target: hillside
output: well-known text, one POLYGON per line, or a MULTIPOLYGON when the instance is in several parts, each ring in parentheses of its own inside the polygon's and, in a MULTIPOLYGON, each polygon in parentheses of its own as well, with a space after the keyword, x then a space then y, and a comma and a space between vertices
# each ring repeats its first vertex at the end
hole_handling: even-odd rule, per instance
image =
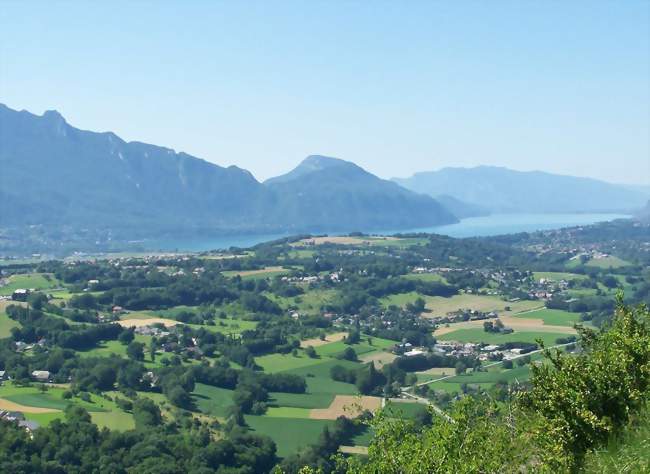
POLYGON ((259 183, 248 171, 232 166, 226 168, 174 150, 138 142, 126 142, 111 132, 99 133, 81 130, 69 125, 58 112, 49 111, 40 116, 0 105, 0 224, 4 227, 33 225, 62 226, 78 229, 99 227, 121 231, 122 235, 143 235, 161 232, 180 234, 201 230, 218 232, 311 230, 316 227, 334 231, 367 230, 454 222, 455 218, 430 197, 418 195, 374 176, 351 164, 339 168, 309 169, 314 160, 308 159, 291 174, 266 184, 259 183))
POLYGON ((357 229, 369 229, 411 227, 457 222, 456 218, 440 204, 429 196, 415 194, 389 181, 381 179, 367 172, 353 163, 333 158, 318 156, 310 156, 291 172, 269 180, 265 183, 273 195, 273 208, 278 210, 274 214, 279 220, 283 216, 290 222, 300 223, 310 229, 331 229, 338 226, 357 229))
POLYGON ((522 172, 499 167, 480 166, 473 168, 444 168, 438 171, 417 173, 408 178, 394 178, 395 182, 416 192, 424 193, 434 196, 445 194, 469 203, 481 206, 494 213, 553 213, 594 212, 629 212, 642 206, 647 200, 643 192, 627 187, 587 178, 558 175, 538 171, 522 172))
POLYGON ((442 205, 456 216, 461 219, 472 217, 486 216, 490 214, 489 210, 482 206, 466 202, 446 194, 436 195, 435 197, 442 205))

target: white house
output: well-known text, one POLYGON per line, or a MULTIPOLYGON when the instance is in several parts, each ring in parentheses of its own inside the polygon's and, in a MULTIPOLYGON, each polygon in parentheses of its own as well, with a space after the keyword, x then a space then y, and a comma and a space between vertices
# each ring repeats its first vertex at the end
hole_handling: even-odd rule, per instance
POLYGON ((31 374, 33 378, 34 378, 39 381, 43 382, 47 382, 49 380, 50 376, 50 372, 46 370, 34 370, 31 374))

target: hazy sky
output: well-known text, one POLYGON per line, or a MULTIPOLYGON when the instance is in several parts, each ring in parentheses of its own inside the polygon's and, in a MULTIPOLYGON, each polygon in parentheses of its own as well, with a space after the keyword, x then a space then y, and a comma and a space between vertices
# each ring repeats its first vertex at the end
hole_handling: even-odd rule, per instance
POLYGON ((391 1, 350 1, 108 2, 10 2, 0 1, 0 103, 41 114, 46 109, 58 109, 72 125, 89 130, 114 131, 123 138, 167 146, 224 165, 234 164, 250 170, 259 180, 288 171, 308 154, 324 154, 350 160, 383 177, 404 176, 420 170, 486 164, 588 176, 619 182, 650 184, 650 3, 646 1, 391 1))

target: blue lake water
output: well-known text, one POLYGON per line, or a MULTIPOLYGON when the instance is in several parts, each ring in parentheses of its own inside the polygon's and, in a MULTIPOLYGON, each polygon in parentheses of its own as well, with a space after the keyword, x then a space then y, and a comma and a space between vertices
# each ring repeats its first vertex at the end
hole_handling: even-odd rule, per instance
MULTIPOLYGON (((372 234, 390 235, 398 233, 423 232, 440 234, 458 238, 486 236, 554 229, 579 225, 585 225, 617 219, 631 217, 623 214, 493 214, 493 215, 463 219, 460 223, 438 226, 396 230, 368 231, 372 234)), ((264 242, 289 236, 290 234, 253 234, 205 237, 194 239, 175 239, 155 241, 146 243, 152 250, 173 251, 202 251, 224 249, 232 247, 246 248, 264 242)), ((329 235, 339 235, 342 233, 332 233, 329 235)))

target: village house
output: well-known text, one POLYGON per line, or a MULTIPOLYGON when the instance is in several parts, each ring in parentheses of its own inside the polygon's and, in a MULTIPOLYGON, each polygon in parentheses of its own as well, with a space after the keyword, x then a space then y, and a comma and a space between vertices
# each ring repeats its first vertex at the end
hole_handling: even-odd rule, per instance
POLYGON ((43 382, 48 382, 50 378, 50 372, 46 370, 36 370, 32 371, 31 376, 38 381, 43 382))
POLYGON ((30 289, 17 289, 13 292, 12 296, 12 300, 17 301, 26 301, 30 293, 30 289))

